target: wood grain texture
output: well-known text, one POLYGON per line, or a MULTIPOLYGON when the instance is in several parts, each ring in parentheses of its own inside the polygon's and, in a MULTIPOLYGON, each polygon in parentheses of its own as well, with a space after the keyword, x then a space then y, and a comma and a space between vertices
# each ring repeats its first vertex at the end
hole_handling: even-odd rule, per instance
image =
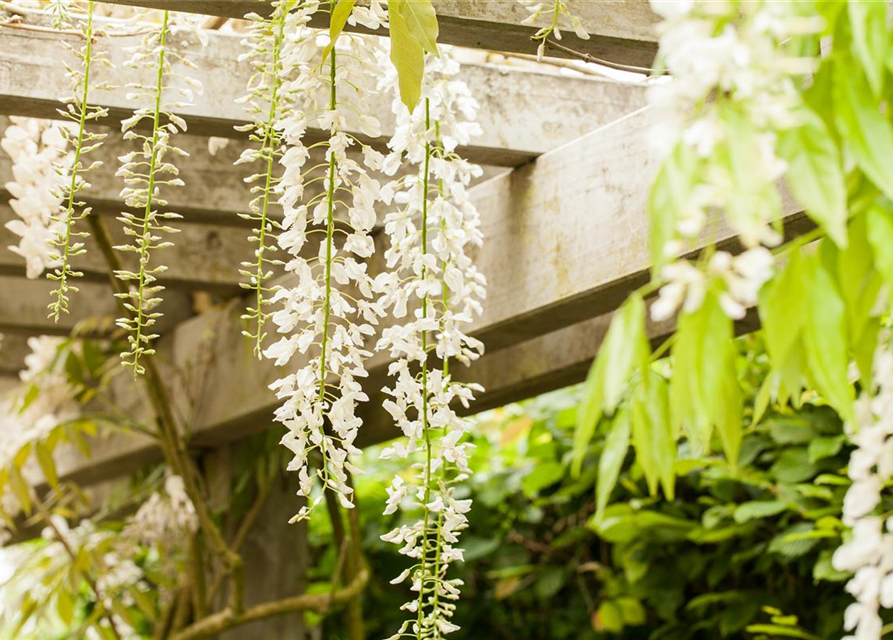
MULTIPOLYGON (((484 316, 474 323, 470 333, 485 340, 487 355, 469 372, 469 377, 482 382, 487 390, 475 408, 490 407, 579 380, 598 347, 610 315, 632 289, 648 279, 649 260, 646 198, 657 161, 649 146, 649 131, 659 123, 653 112, 642 110, 539 158, 535 163, 475 187, 471 193, 481 212, 487 239, 479 263, 489 282, 489 298, 484 316)), ((202 352, 214 354, 205 382, 208 393, 198 399, 190 426, 194 446, 212 447, 270 427, 277 402, 268 385, 282 374, 268 361, 257 361, 238 329, 238 307, 232 306, 189 319, 161 344, 175 369, 203 359, 202 352)), ((369 444, 395 435, 389 421, 376 408, 380 401, 374 400, 363 408, 366 418, 361 443, 369 444)), ((390 358, 378 353, 368 363, 370 375, 366 387, 372 398, 384 381, 390 358)), ((802 223, 802 216, 793 201, 787 198, 785 221, 802 223)), ((715 233, 721 244, 734 245, 733 231, 719 223, 715 233)), ((665 329, 654 328, 656 340, 665 329)))
MULTIPOLYGON (((654 28, 659 18, 651 11, 648 0, 580 0, 571 3, 571 9, 591 36, 587 41, 579 39, 567 29, 561 43, 577 51, 610 61, 647 67, 651 65, 657 51, 654 28)), ((439 42, 473 48, 520 53, 534 53, 537 47, 530 39, 538 27, 546 25, 545 19, 530 27, 520 23, 530 14, 515 0, 433 0, 440 27, 439 42)), ((165 9, 232 18, 240 18, 249 13, 270 14, 269 0, 103 0, 111 3, 165 9)), ((323 27, 328 25, 328 15, 319 12, 313 25, 323 27)), ((558 57, 568 57, 565 52, 554 50, 549 54, 558 57)), ((357 31, 368 32, 366 28, 356 27, 357 31)))
MULTIPOLYGON (((484 134, 459 151, 477 164, 516 167, 638 107, 645 101, 642 87, 618 84, 589 77, 572 77, 485 65, 465 65, 461 75, 481 104, 479 121, 484 134)), ((61 60, 72 59, 61 39, 65 38, 76 44, 76 36, 8 29, 0 32, 0 113, 57 118, 60 96, 69 94, 69 84, 61 60)), ((189 133, 244 139, 245 134, 233 129, 247 120, 243 106, 234 101, 242 96, 252 72, 248 64, 237 61, 242 51, 241 36, 213 33, 203 49, 189 35, 172 36, 172 47, 187 53, 198 69, 174 68, 199 79, 206 90, 191 105, 176 110, 189 124, 189 133)), ((109 108, 110 117, 118 121, 129 116, 136 104, 127 98, 127 83, 150 80, 145 71, 122 66, 129 56, 127 48, 136 44, 135 37, 107 37, 98 39, 96 47, 107 52, 115 68, 97 66, 93 72, 97 83, 105 82, 118 89, 93 92, 92 101, 109 108)), ((374 139, 354 131, 357 137, 382 149, 393 134, 394 120, 389 96, 373 97, 370 109, 382 122, 382 137, 374 139)), ((308 144, 323 138, 323 131, 308 130, 308 144)))

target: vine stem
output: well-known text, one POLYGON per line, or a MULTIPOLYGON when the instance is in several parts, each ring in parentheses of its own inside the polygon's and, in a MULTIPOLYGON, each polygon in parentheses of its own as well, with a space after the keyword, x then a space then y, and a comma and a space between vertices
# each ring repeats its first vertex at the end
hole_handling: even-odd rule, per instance
POLYGON ((138 364, 140 349, 140 342, 142 338, 144 289, 146 284, 146 267, 148 263, 148 236, 150 236, 150 223, 154 198, 155 177, 158 153, 157 149, 159 134, 159 129, 164 78, 165 49, 168 32, 169 16, 169 11, 165 11, 163 15, 159 48, 159 61, 157 75, 153 121, 153 132, 151 148, 152 155, 148 170, 148 179, 146 200, 140 249, 140 263, 138 293, 139 297, 136 306, 136 334, 133 346, 134 365, 134 378, 138 375, 140 368, 138 364))
POLYGON ((285 3, 280 10, 278 32, 275 36, 274 41, 272 67, 272 85, 269 109, 262 148, 266 154, 266 172, 258 237, 257 265, 255 275, 256 315, 255 354, 260 360, 262 356, 263 326, 265 323, 265 318, 263 313, 264 293, 263 281, 264 275, 265 240, 268 221, 268 210, 273 178, 274 161, 277 138, 274 126, 277 118, 279 93, 281 82, 279 75, 281 48, 283 40, 288 7, 285 3))
MULTIPOLYGON (((418 635, 422 632, 423 609, 425 592, 430 539, 429 532, 431 511, 429 507, 431 492, 432 452, 433 448, 428 421, 428 332, 426 328, 421 335, 423 359, 421 365, 422 387, 422 424, 425 440, 426 456, 423 539, 421 565, 422 575, 418 598, 418 635)), ((421 233, 422 256, 427 256, 428 196, 430 173, 431 146, 428 136, 430 126, 430 99, 425 97, 425 156, 423 172, 423 191, 421 233)), ((422 317, 425 322, 428 317, 429 297, 427 290, 422 300, 422 317)), ((423 265, 419 278, 423 285, 427 277, 427 268, 423 265)))
MULTIPOLYGON (((185 490, 195 508, 200 527, 215 553, 222 558, 231 575, 230 605, 237 611, 241 610, 244 590, 243 563, 242 557, 227 545, 220 530, 214 522, 196 478, 197 472, 179 434, 170 396, 154 359, 148 358, 145 365, 146 372, 142 377, 159 429, 159 440, 166 462, 173 472, 183 478, 185 490)), ((87 221, 91 228, 91 233, 106 261, 110 282, 117 294, 128 294, 128 287, 114 274, 122 268, 105 224, 98 216, 88 216, 87 221)), ((132 312, 127 308, 122 297, 116 297, 120 309, 124 317, 132 317, 132 312)))
POLYGON ((89 0, 85 35, 86 39, 83 62, 84 69, 82 93, 80 103, 79 127, 74 158, 71 173, 66 210, 66 227, 64 239, 65 244, 59 274, 59 278, 56 301, 51 305, 53 321, 58 323, 63 311, 68 312, 66 296, 68 275, 70 274, 69 256, 75 203, 74 199, 77 191, 77 179, 87 118, 90 74, 93 42, 93 32, 94 0, 89 0))
MULTIPOLYGON (((337 165, 334 153, 330 146, 329 154, 327 201, 326 259, 325 266, 325 292, 323 332, 321 345, 320 368, 320 386, 319 401, 323 402, 325 393, 327 368, 326 358, 331 306, 331 277, 332 255, 334 232, 335 176, 337 165)), ((337 107, 336 66, 336 51, 333 45, 330 56, 330 95, 329 106, 331 111, 335 111, 337 107)))

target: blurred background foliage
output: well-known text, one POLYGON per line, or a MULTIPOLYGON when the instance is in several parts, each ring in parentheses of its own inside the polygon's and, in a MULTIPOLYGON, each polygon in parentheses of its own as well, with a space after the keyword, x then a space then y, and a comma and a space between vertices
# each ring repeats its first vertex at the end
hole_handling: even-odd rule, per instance
MULTIPOLYGON (((716 441, 714 452, 697 458, 680 446, 674 501, 650 495, 644 474, 630 450, 626 455, 607 509, 600 521, 595 518, 594 486, 611 421, 603 419, 576 478, 571 469, 577 409, 586 390, 580 385, 480 415, 468 494, 475 501, 469 529, 463 536, 466 561, 459 571, 467 594, 456 618, 462 629, 454 637, 517 640, 608 638, 672 640, 719 638, 841 638, 843 612, 850 599, 842 587, 847 575, 833 570, 830 556, 842 540, 841 505, 849 481, 844 473, 849 453, 838 416, 814 396, 805 395, 799 408, 769 408, 757 424, 748 425, 737 466, 727 464, 716 441)), ((361 466, 368 471, 356 481, 365 536, 364 549, 374 577, 363 598, 369 637, 384 637, 400 623, 399 608, 404 594, 386 582, 403 568, 405 560, 377 537, 398 521, 382 522, 381 509, 391 477, 399 468, 377 460, 377 450, 369 449, 361 466)), ((740 339, 739 371, 752 409, 767 362, 759 333, 740 339)), ((311 544, 318 559, 310 589, 325 590, 337 558, 326 519, 311 522, 311 544)), ((311 617, 308 622, 322 625, 322 638, 341 638, 338 615, 324 621, 311 617)))
MULTIPOLYGON (((633 451, 635 438, 616 457, 616 483, 611 483, 608 505, 601 517, 596 516, 596 494, 615 418, 603 417, 583 456, 579 474, 573 472, 575 433, 587 386, 579 385, 479 415, 474 432, 473 476, 462 490, 476 502, 464 538, 465 558, 455 573, 467 583, 454 639, 559 640, 566 639, 691 640, 719 638, 841 638, 844 608, 852 601, 843 588, 848 575, 832 569, 831 556, 845 531, 839 518, 844 494, 850 483, 845 474, 849 451, 839 416, 816 395, 808 391, 784 406, 757 407, 768 363, 760 332, 736 340, 738 374, 747 397, 745 432, 737 465, 728 464, 717 437, 710 452, 696 457, 683 440, 676 455, 674 497, 667 500, 656 483, 651 487, 633 451)), ((362 601, 368 638, 385 638, 399 625, 405 592, 387 583, 407 562, 378 536, 398 524, 400 515, 381 516, 387 489, 400 464, 378 460, 379 447, 367 449, 359 466, 367 472, 355 478, 365 555, 373 576, 362 601)), ((222 524, 240 521, 251 508, 258 490, 279 474, 286 464, 275 428, 239 446, 231 497, 216 513, 222 524)), ((0 638, 67 638, 92 615, 88 589, 82 584, 79 592, 51 608, 55 623, 41 625, 41 635, 23 635, 21 611, 5 610, 0 638)), ((144 553, 131 559, 145 575, 115 610, 147 634, 157 610, 159 594, 172 579, 153 568, 159 559, 144 553)), ((7 584, 42 593, 41 582, 72 579, 44 540, 37 539, 5 551, 8 557, 18 555, 18 570, 7 584)), ((313 518, 310 523, 308 592, 330 593, 339 558, 328 518, 313 518)), ((162 467, 134 477, 130 489, 110 497, 96 546, 84 552, 84 562, 107 553, 121 527, 114 515, 163 480, 162 467)), ((313 637, 329 640, 346 637, 342 610, 323 616, 304 614, 313 637)), ((80 438, 70 424, 53 431, 58 437, 80 438)), ((84 376, 69 361, 68 376, 84 376)), ((59 350, 71 360, 66 343, 59 350)), ((101 366, 89 375, 101 378, 101 366)), ((76 424, 94 425, 92 417, 76 424)))

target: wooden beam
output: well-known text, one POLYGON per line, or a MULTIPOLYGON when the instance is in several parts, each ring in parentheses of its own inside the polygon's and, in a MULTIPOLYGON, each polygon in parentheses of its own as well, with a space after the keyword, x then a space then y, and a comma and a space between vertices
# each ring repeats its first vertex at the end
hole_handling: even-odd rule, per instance
MULTIPOLYGON (((591 36, 589 40, 580 40, 568 29, 561 43, 574 50, 613 62, 650 67, 657 51, 653 26, 659 21, 646 0, 570 0, 570 8, 591 36)), ((537 45, 529 39, 538 27, 546 24, 544 18, 534 26, 526 26, 521 23, 530 14, 515 0, 433 0, 440 24, 439 42, 473 48, 521 53, 534 53, 537 45)), ((269 14, 270 0, 104 0, 110 3, 166 9, 240 19, 248 13, 269 14)), ((320 12, 316 17, 315 26, 328 26, 328 16, 320 12)), ((568 57, 567 53, 554 49, 549 55, 568 57)))
MULTIPOLYGON (((648 143, 652 127, 660 123, 646 108, 539 158, 536 162, 474 188, 471 193, 482 214, 486 243, 478 262, 489 283, 489 296, 483 317, 474 323, 470 333, 486 341, 487 354, 468 374, 489 388, 475 408, 491 406, 576 380, 596 351, 610 314, 631 290, 648 279, 649 257, 646 203, 649 186, 658 163, 648 143)), ((238 307, 197 316, 183 324, 161 345, 174 367, 183 369, 213 353, 214 362, 203 384, 211 391, 198 399, 191 426, 193 444, 208 447, 269 428, 278 402, 267 386, 283 374, 268 361, 257 361, 238 330, 238 307)), ((368 403, 369 419, 361 435, 365 444, 395 435, 388 422, 375 419, 374 402, 368 403)), ((369 362, 369 390, 372 397, 386 376, 388 357, 377 353, 369 362)), ((735 243, 734 233, 725 225, 717 224, 715 238, 728 247, 735 243)), ((793 200, 785 200, 785 222, 801 222, 803 218, 793 200)), ((114 467, 115 454, 109 453, 108 469, 114 467)), ((85 470, 83 462, 71 469, 85 470)))
MULTIPOLYGON (((173 236, 174 246, 153 253, 153 260, 168 267, 168 271, 159 275, 160 284, 175 290, 204 291, 227 297, 239 295, 242 290, 238 284, 243 278, 238 274, 240 260, 250 259, 252 250, 245 231, 239 228, 219 227, 201 224, 180 225, 180 232, 173 236)), ((7 249, 18 244, 19 238, 4 226, 7 222, 18 218, 7 203, 0 201, 0 275, 25 277, 25 264, 22 257, 7 249)), ((107 267, 102 255, 92 238, 84 239, 87 253, 73 258, 73 267, 83 273, 83 277, 72 282, 108 283, 107 267)), ((129 243, 118 220, 108 220, 108 227, 116 244, 129 243)), ((119 252, 125 268, 135 269, 138 261, 134 253, 119 252)), ((76 294, 71 303, 78 305, 76 294)))
MULTIPOLYGON (((111 288, 106 284, 91 282, 77 283, 81 291, 71 295, 70 313, 61 317, 58 323, 47 317, 47 306, 51 299, 50 293, 55 287, 55 283, 44 279, 28 281, 22 278, 0 275, 0 333, 28 335, 69 335, 75 328, 88 328, 105 333, 114 330, 114 320, 119 314, 116 300, 113 296, 111 288)), ((192 304, 189 296, 182 292, 167 290, 158 294, 163 300, 160 310, 164 315, 157 324, 158 334, 170 333, 176 325, 192 315, 192 304)))
MULTIPOLYGON (((546 152, 628 112, 644 103, 643 87, 617 84, 588 77, 574 77, 517 70, 489 65, 465 65, 461 76, 481 103, 479 121, 485 134, 459 151, 478 164, 517 167, 546 152)), ((62 61, 71 57, 62 40, 77 36, 7 29, 0 31, 0 113, 58 119, 59 97, 70 92, 62 61)), ((196 97, 195 105, 177 110, 189 123, 190 133, 244 139, 245 133, 234 132, 234 127, 247 121, 243 107, 234 101, 243 95, 252 70, 248 64, 238 62, 241 36, 209 32, 209 45, 200 49, 189 35, 172 36, 172 46, 189 52, 189 57, 198 67, 196 71, 178 69, 195 76, 203 83, 206 92, 196 97)), ((136 44, 136 37, 102 38, 97 46, 107 51, 116 68, 97 66, 94 75, 97 83, 104 82, 119 88, 109 91, 93 91, 93 99, 110 110, 110 117, 117 121, 130 116, 135 105, 127 96, 126 84, 141 81, 140 72, 122 66, 129 56, 127 48, 136 44)), ((382 148, 394 132, 394 117, 388 96, 374 96, 370 108, 382 121, 382 136, 374 140, 356 131, 357 137, 382 148)), ((321 131, 308 131, 308 143, 323 137, 321 131)))

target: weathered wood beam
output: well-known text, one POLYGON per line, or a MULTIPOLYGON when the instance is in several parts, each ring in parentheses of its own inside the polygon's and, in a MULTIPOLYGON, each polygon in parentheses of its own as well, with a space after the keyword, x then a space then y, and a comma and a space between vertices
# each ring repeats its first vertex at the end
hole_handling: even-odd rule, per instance
MULTIPOLYGON (((471 160, 483 165, 518 166, 555 147, 631 111, 643 103, 643 88, 587 78, 515 70, 489 65, 465 65, 461 76, 481 103, 479 121, 485 134, 460 151, 471 160)), ((71 91, 61 61, 72 57, 61 41, 78 36, 9 29, 0 31, 0 113, 58 119, 59 98, 71 91)), ((241 51, 240 36, 211 33, 208 46, 201 49, 190 35, 173 36, 172 46, 188 51, 198 70, 177 69, 200 79, 206 90, 196 97, 194 105, 177 110, 188 121, 191 133, 244 139, 245 134, 234 131, 234 127, 247 121, 244 107, 234 101, 243 95, 252 70, 248 64, 237 62, 241 51)), ((93 91, 93 100, 110 109, 110 117, 118 121, 131 115, 135 103, 127 98, 126 84, 139 81, 141 72, 122 66, 129 56, 126 49, 136 43, 136 37, 101 38, 96 46, 107 51, 115 69, 97 65, 93 75, 97 83, 104 82, 119 88, 109 91, 93 91)), ((372 96, 371 110, 382 122, 382 137, 374 139, 355 131, 359 138, 383 148, 394 132, 394 117, 389 96, 372 96)), ((309 143, 322 138, 322 131, 308 131, 309 143)))
MULTIPOLYGON (((657 50, 653 28, 659 19, 651 10, 647 0, 581 0, 569 2, 570 8, 591 35, 590 40, 581 40, 568 30, 561 43, 574 50, 613 62, 644 66, 651 66, 657 50)), ((522 53, 534 53, 537 45, 529 40, 538 27, 545 25, 545 19, 533 26, 526 26, 521 23, 530 14, 515 0, 433 0, 440 24, 439 42, 473 48, 522 53)), ((111 3, 165 9, 233 18, 240 18, 249 13, 269 14, 270 0, 103 0, 111 3)), ((314 24, 321 27, 328 26, 328 16, 320 11, 314 24)), ((568 57, 568 53, 555 49, 549 55, 568 57)))
MULTIPOLYGON (((646 200, 657 162, 649 144, 650 130, 659 122, 647 108, 539 158, 536 162, 476 187, 471 193, 483 216, 486 244, 478 262, 490 285, 485 315, 472 326, 471 333, 484 340, 489 351, 469 375, 489 388, 477 407, 490 406, 576 380, 594 354, 606 318, 634 288, 648 279, 649 257, 646 200)), ((266 386, 283 374, 268 361, 257 361, 238 332, 238 308, 204 314, 185 323, 162 344, 175 366, 182 368, 212 352, 214 360, 204 383, 210 392, 200 400, 191 423, 193 444, 210 447, 269 427, 278 402, 266 386), (203 335, 208 343, 197 348, 203 335)), ((374 401, 368 405, 369 421, 363 435, 364 442, 379 441, 395 433, 386 421, 375 422, 374 401)), ((369 363, 369 392, 380 389, 389 363, 386 354, 376 354, 369 363)), ((785 201, 785 222, 798 223, 804 219, 791 199, 785 201)), ((718 223, 715 236, 722 244, 733 245, 736 237, 728 227, 718 223)), ((108 468, 114 468, 115 453, 108 453, 108 468)), ((71 468, 82 472, 90 466, 82 463, 71 468)))
MULTIPOLYGON (((104 333, 114 330, 114 320, 119 314, 116 301, 109 286, 103 283, 88 282, 78 283, 80 291, 71 295, 70 313, 61 317, 58 323, 47 317, 47 306, 51 300, 50 292, 55 288, 55 283, 45 279, 35 280, 0 275, 0 333, 30 335, 68 335, 79 326, 104 333), (87 328, 85 323, 93 323, 87 328)), ((159 294, 163 301, 160 310, 164 315, 155 326, 159 334, 171 333, 176 325, 192 315, 192 304, 188 294, 167 289, 159 294)))
MULTIPOLYGON (((250 258, 251 250, 246 234, 242 229, 195 224, 181 225, 180 232, 173 236, 174 246, 153 252, 153 262, 167 266, 169 270, 159 275, 159 283, 176 290, 200 290, 227 297, 240 294, 239 261, 250 258)), ((19 238, 5 227, 5 223, 18 218, 6 202, 0 201, 0 275, 25 277, 25 259, 7 248, 18 244, 19 238)), ((77 287, 79 282, 108 283, 107 267, 102 255, 92 238, 83 238, 87 253, 72 258, 73 267, 83 273, 83 277, 72 282, 77 287)), ((124 234, 121 223, 110 219, 108 227, 116 244, 127 244, 129 240, 124 234)), ((136 269, 138 257, 132 253, 120 252, 125 268, 136 269)), ((78 306, 80 302, 74 293, 71 305, 78 306)))

